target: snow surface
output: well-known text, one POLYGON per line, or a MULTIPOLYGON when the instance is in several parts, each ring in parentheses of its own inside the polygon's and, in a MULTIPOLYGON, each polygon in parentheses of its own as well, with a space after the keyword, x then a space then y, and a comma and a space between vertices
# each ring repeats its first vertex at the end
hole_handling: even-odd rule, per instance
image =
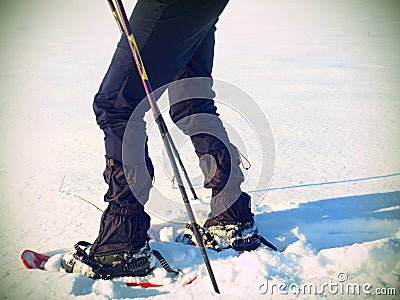
MULTIPOLYGON (((176 299, 236 298, 260 299, 279 298, 284 299, 345 298, 348 284, 370 285, 369 292, 392 293, 395 287, 397 295, 386 295, 383 299, 395 299, 400 293, 399 217, 400 197, 400 98, 400 4, 396 1, 383 0, 291 1, 231 1, 218 23, 214 77, 238 86, 252 96, 267 116, 275 138, 275 169, 272 184, 252 192, 255 216, 261 233, 283 251, 278 253, 263 249, 238 256, 234 251, 208 253, 222 294, 218 296, 213 291, 197 248, 171 243, 154 243, 154 248, 161 249, 172 266, 202 275, 192 285, 166 290, 142 289, 123 286, 120 280, 94 281, 85 277, 56 272, 25 270, 19 259, 20 252, 27 248, 46 253, 60 253, 79 240, 93 241, 97 234, 101 212, 77 197, 84 198, 104 210, 103 195, 106 187, 101 176, 104 167, 102 134, 95 123, 91 102, 110 60, 119 36, 105 1, 54 0, 18 1, 1 1, 0 35, 1 61, 0 84, 2 96, 0 126, 2 135, 0 177, 0 242, 0 297, 10 299, 114 299, 133 298, 176 299), (321 295, 294 295, 296 288, 313 285, 326 288, 321 295)), ((160 138, 155 132, 150 134, 151 154, 156 164, 156 186, 165 193, 181 199, 163 172, 164 162, 160 138)), ((153 216, 152 231, 164 241, 171 241, 182 224, 153 216)), ((240 132, 242 123, 228 107, 220 109, 225 121, 240 132)), ((255 169, 262 163, 251 150, 257 147, 256 139, 246 139, 247 153, 255 169)), ((191 151, 183 151, 183 159, 188 165, 189 173, 198 174, 196 158, 191 151)), ((170 215, 171 220, 185 220, 184 206, 179 210, 161 212, 170 215)), ((200 220, 207 215, 207 204, 194 205, 200 220)), ((134 6, 133 1, 125 1, 128 11, 134 6)), ((366 298, 362 290, 360 295, 349 295, 355 298, 366 298)), ((198 190, 206 202, 206 191, 198 190)), ((251 168, 246 176, 253 178, 251 168)), ((181 147, 191 149, 188 142, 181 147)))

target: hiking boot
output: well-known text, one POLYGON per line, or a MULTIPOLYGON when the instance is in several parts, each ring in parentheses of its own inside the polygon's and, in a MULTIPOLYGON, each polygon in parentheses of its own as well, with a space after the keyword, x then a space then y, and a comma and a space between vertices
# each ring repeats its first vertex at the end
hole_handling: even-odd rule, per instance
MULTIPOLYGON (((250 222, 242 224, 222 224, 205 227, 199 227, 199 228, 205 247, 220 251, 224 249, 232 248, 237 251, 249 251, 257 249, 260 245, 260 240, 257 227, 254 222, 250 222)), ((189 245, 198 245, 192 229, 192 225, 187 224, 185 229, 180 233, 176 239, 176 241, 189 245)))
POLYGON ((62 265, 67 272, 72 273, 76 273, 84 275, 90 278, 99 279, 110 279, 114 277, 127 276, 146 276, 155 268, 156 259, 147 242, 143 247, 136 251, 128 252, 118 252, 118 253, 101 256, 93 256, 89 255, 91 244, 86 242, 78 242, 73 249, 62 258, 62 265))

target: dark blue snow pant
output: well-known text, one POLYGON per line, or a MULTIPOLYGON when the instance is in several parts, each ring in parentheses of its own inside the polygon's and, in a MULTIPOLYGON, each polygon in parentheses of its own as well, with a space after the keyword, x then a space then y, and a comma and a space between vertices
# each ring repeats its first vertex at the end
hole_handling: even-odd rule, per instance
MULTIPOLYGON (((131 251, 144 246, 151 219, 145 212, 143 206, 148 198, 154 174, 153 166, 147 150, 147 140, 142 112, 128 127, 132 136, 131 148, 125 151, 123 141, 128 122, 133 112, 146 95, 126 38, 123 34, 119 42, 108 70, 95 97, 93 106, 97 122, 105 134, 106 166, 104 178, 109 187, 104 200, 110 203, 102 217, 99 234, 91 249, 91 255, 104 255, 124 251, 131 251), (123 158, 123 152, 130 154, 123 158)), ((211 78, 214 52, 214 39, 215 25, 228 0, 139 0, 129 20, 153 90, 178 79, 201 77, 211 78)), ((205 84, 203 88, 210 96, 203 99, 191 99, 171 104, 170 115, 179 128, 189 135, 200 161, 200 165, 205 177, 205 187, 212 189, 211 211, 208 225, 220 222, 230 224, 238 222, 249 222, 253 220, 250 208, 250 197, 239 188, 244 179, 239 167, 240 159, 235 148, 230 144, 224 127, 217 114, 213 99, 214 94, 210 84, 205 84), (185 117, 198 114, 206 114, 212 117, 212 127, 219 133, 218 138, 208 133, 189 133, 192 122, 185 122, 185 117), (233 178, 230 185, 233 193, 224 190, 229 178, 233 178)), ((179 93, 179 89, 169 93, 179 93)), ((196 126, 202 127, 202 121, 196 126)))

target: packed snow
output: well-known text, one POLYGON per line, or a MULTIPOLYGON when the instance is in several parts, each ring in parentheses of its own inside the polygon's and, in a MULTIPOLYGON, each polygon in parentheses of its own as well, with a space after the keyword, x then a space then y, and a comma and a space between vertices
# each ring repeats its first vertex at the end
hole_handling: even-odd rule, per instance
MULTIPOLYGON (((221 105, 220 112, 228 128, 253 166, 246 173, 245 186, 253 198, 253 210, 261 234, 279 248, 280 252, 263 249, 238 255, 233 249, 218 253, 207 251, 222 295, 215 294, 198 248, 172 242, 187 218, 184 205, 173 211, 160 203, 157 212, 152 211, 152 247, 161 251, 169 263, 189 276, 197 274, 198 278, 190 285, 177 284, 157 289, 145 289, 125 286, 126 277, 105 281, 59 272, 60 254, 80 240, 92 241, 96 238, 106 186, 102 178, 104 163, 103 135, 95 123, 91 103, 113 53, 119 34, 106 2, 91 0, 58 0, 14 1, 8 0, 1 3, 0 31, 1 63, 0 85, 3 98, 0 113, 1 143, 0 238, 0 297, 6 299, 114 299, 137 298, 168 299, 233 299, 352 298, 374 298, 395 299, 400 294, 400 213, 400 101, 400 5, 397 1, 383 0, 294 1, 286 0, 231 1, 218 22, 214 77, 238 87, 252 97, 268 120, 274 138, 273 179, 263 178, 264 186, 254 186, 260 165, 259 142, 246 124, 252 124, 251 118, 244 119, 228 105, 221 105), (24 269, 19 257, 24 248, 55 255, 46 266, 50 272, 24 269)), ((161 141, 156 130, 152 130, 149 121, 150 151, 156 170, 155 188, 179 203, 181 198, 176 187, 172 185, 161 141)), ((191 176, 198 177, 197 159, 187 138, 179 146, 191 176)), ((203 221, 208 212, 209 193, 197 185, 202 202, 193 204, 197 217, 203 221)), ((126 8, 130 12, 135 1, 126 0, 126 8)), ((157 203, 158 194, 152 193, 149 203, 157 203)), ((162 270, 157 270, 158 280, 164 280, 162 270)))

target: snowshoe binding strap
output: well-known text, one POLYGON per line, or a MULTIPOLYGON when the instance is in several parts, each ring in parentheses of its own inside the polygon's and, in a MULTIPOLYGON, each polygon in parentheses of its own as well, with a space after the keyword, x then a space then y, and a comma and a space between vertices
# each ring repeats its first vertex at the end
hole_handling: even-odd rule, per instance
POLYGON ((175 270, 170 267, 170 266, 166 261, 159 251, 155 250, 153 250, 153 253, 154 255, 158 260, 162 266, 167 272, 177 275, 179 274, 179 270, 175 270))
POLYGON ((261 243, 262 243, 266 246, 276 251, 278 251, 277 247, 272 244, 273 243, 268 242, 265 238, 258 234, 255 234, 254 236, 259 239, 261 243))
MULTIPOLYGON (((199 225, 197 225, 200 233, 203 238, 203 241, 205 245, 207 248, 211 248, 218 252, 222 250, 220 247, 213 234, 199 225)), ((186 226, 186 228, 193 232, 193 229, 192 224, 187 223, 186 226)), ((197 245, 197 240, 196 243, 197 245)))
POLYGON ((74 249, 69 253, 73 256, 68 259, 63 258, 62 263, 63 268, 69 273, 73 273, 74 272, 74 268, 77 262, 80 262, 92 268, 92 269, 95 275, 97 270, 102 267, 101 266, 95 259, 87 254, 85 250, 92 244, 89 243, 84 241, 80 241, 74 245, 74 249))

